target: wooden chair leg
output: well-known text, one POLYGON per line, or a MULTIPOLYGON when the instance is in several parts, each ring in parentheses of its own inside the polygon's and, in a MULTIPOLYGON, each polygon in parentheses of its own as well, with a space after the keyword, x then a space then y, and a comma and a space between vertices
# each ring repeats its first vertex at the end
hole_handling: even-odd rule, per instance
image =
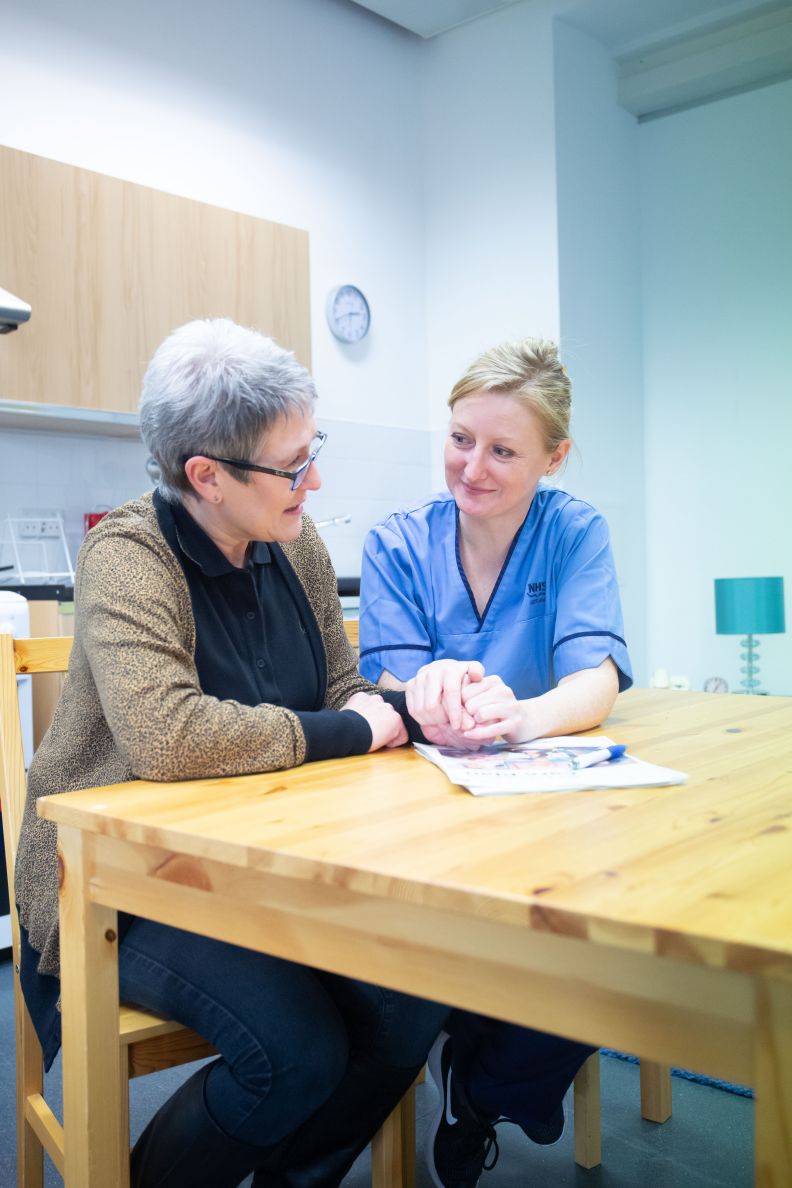
POLYGON ((644 1119, 659 1123, 667 1121, 672 1112, 672 1093, 670 1068, 662 1064, 641 1059, 640 1064, 640 1081, 641 1115, 644 1119))
POLYGON ((416 1082, 403 1097, 399 1107, 401 1114, 402 1168, 402 1188, 415 1188, 416 1176, 416 1099, 415 1092, 416 1084, 425 1079, 423 1069, 416 1082))
POLYGON ((371 1145, 371 1188, 415 1188, 415 1087, 411 1086, 374 1138, 371 1145))
POLYGON ((130 1146, 129 1095, 130 1082, 129 1073, 129 1049, 123 1045, 121 1049, 120 1092, 120 1108, 121 1112, 120 1123, 121 1135, 127 1146, 130 1146))
POLYGON ((583 1168, 590 1169, 600 1165, 601 1161, 600 1077, 600 1053, 594 1053, 586 1061, 576 1075, 574 1082, 574 1130, 575 1162, 583 1168))
POLYGON ((43 1146, 26 1118, 26 1101, 31 1094, 43 1094, 43 1065, 40 1045, 17 984, 15 990, 16 1060, 16 1106, 17 1110, 16 1123, 17 1144, 16 1159, 18 1188, 43 1188, 44 1166, 43 1160, 44 1152, 43 1146))
POLYGON ((373 1139, 371 1145, 371 1178, 372 1188, 401 1188, 403 1181, 402 1156, 402 1116, 400 1104, 385 1121, 373 1139))

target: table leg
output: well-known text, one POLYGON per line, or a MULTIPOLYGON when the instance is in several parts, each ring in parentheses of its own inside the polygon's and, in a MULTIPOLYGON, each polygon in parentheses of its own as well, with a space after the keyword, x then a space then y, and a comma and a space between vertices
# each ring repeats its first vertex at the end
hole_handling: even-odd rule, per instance
POLYGON ((86 852, 93 840, 76 829, 59 827, 61 958, 65 1172, 65 1188, 127 1188, 129 1181, 129 1135, 121 1133, 121 1054, 118 1025, 117 913, 113 910, 89 903, 86 852))
POLYGON ((755 1183, 758 1188, 787 1188, 792 1182, 792 983, 757 979, 757 1036, 755 1054, 755 1183))
POLYGON ((664 1124, 670 1117, 672 1112, 671 1070, 667 1065, 640 1059, 640 1082, 641 1116, 646 1120, 664 1124))
POLYGON ((582 1168, 591 1169, 601 1164, 600 1064, 600 1052, 595 1052, 585 1062, 579 1070, 574 1079, 574 1130, 575 1162, 582 1168))

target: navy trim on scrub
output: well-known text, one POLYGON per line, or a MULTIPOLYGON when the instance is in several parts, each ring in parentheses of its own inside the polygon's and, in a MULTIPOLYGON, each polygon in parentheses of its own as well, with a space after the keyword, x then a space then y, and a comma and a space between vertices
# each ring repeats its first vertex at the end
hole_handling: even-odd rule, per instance
POLYGON ((478 633, 483 628, 485 620, 508 566, 510 560, 530 512, 530 508, 512 541, 483 613, 479 613, 475 600, 461 561, 459 545, 459 507, 455 506, 455 553, 459 574, 466 589, 478 622, 478 633))

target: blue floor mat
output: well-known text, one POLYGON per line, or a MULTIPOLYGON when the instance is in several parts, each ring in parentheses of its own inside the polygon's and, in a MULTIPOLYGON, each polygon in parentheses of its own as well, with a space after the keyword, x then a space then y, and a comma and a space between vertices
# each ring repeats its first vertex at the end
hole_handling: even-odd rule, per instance
MULTIPOLYGON (((676 1067, 671 1068, 672 1075, 697 1083, 718 1089, 747 1098, 753 1098, 754 1094, 752 1088, 713 1078, 676 1067)), ((615 1050, 601 1048, 602 1054, 625 1062, 636 1064, 640 1063, 638 1058, 615 1050)))

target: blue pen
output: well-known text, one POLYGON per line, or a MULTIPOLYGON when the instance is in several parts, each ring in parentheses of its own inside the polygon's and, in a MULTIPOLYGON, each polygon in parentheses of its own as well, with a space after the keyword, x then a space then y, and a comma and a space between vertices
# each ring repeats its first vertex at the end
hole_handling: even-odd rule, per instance
POLYGON ((570 766, 575 769, 586 768, 599 763, 612 760, 618 758, 624 754, 626 750, 626 745, 614 745, 595 750, 585 755, 572 758, 570 761, 570 766))

